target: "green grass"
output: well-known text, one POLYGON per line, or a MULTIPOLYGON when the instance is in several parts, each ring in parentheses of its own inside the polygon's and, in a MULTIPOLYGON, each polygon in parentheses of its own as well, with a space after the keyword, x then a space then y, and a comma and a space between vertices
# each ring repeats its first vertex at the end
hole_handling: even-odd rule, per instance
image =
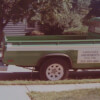
POLYGON ((78 84, 91 83, 100 83, 100 79, 83 79, 81 80, 66 80, 52 81, 47 81, 33 80, 35 81, 31 80, 21 80, 7 81, 0 81, 0 85, 48 85, 61 84, 78 84))
POLYGON ((28 93, 28 94, 31 99, 32 100, 100 100, 100 89, 86 89, 82 90, 76 90, 64 92, 32 92, 28 93))

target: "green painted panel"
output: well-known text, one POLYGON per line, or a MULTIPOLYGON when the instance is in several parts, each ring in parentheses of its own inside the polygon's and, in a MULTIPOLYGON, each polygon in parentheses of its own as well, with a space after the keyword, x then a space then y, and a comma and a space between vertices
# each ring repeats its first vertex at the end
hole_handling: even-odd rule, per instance
POLYGON ((84 64, 80 63, 82 64, 77 64, 77 57, 78 53, 77 55, 78 51, 76 50, 70 50, 66 51, 58 51, 60 52, 56 51, 37 51, 39 52, 35 51, 27 52, 29 51, 22 51, 24 52, 21 51, 17 52, 19 51, 15 52, 16 51, 10 52, 5 52, 4 59, 3 58, 4 63, 9 64, 21 66, 25 67, 24 66, 26 67, 31 66, 35 66, 41 57, 42 57, 48 54, 57 53, 63 53, 67 55, 71 58, 72 62, 73 68, 80 68, 78 69, 84 68, 82 69, 89 68, 100 68, 100 63, 94 64, 85 63, 87 64, 82 63, 84 64))
POLYGON ((72 35, 59 35, 53 36, 55 35, 51 35, 47 36, 49 35, 46 35, 42 36, 10 36, 6 37, 6 41, 9 42, 15 42, 13 41, 18 42, 16 41, 20 42, 18 41, 22 42, 33 41, 33 42, 38 41, 45 41, 46 39, 46 42, 50 40, 56 41, 57 40, 74 40, 85 39, 86 37, 86 36, 72 35))
POLYGON ((97 40, 100 41, 100 34, 99 33, 95 33, 94 31, 94 33, 90 32, 88 34, 88 38, 91 39, 95 39, 96 42, 97 40))
POLYGON ((68 43, 73 44, 73 43, 76 44, 84 44, 84 43, 88 44, 93 42, 97 42, 100 41, 100 35, 95 33, 88 33, 88 34, 87 38, 86 36, 80 36, 82 37, 78 36, 80 37, 74 36, 69 36, 71 37, 67 36, 60 36, 62 37, 57 36, 56 38, 51 36, 49 39, 47 36, 35 36, 31 37, 33 36, 29 37, 31 36, 27 37, 23 36, 18 37, 14 36, 16 37, 7 37, 6 43, 11 43, 17 45, 24 45, 22 44, 26 45, 24 44, 29 45, 36 44, 34 45, 41 44, 48 44, 46 45, 51 44, 61 44, 59 43, 64 44, 70 44, 68 43), (38 38, 40 39, 37 39, 38 38))
POLYGON ((71 58, 73 63, 75 63, 74 56, 76 60, 76 55, 78 54, 74 54, 77 52, 71 51, 37 51, 39 52, 35 51, 28 51, 30 52, 26 51, 11 51, 13 52, 8 51, 10 52, 5 52, 4 58, 3 61, 7 64, 19 65, 24 66, 32 66, 36 65, 40 58, 49 54, 56 53, 63 53, 69 55, 71 58))

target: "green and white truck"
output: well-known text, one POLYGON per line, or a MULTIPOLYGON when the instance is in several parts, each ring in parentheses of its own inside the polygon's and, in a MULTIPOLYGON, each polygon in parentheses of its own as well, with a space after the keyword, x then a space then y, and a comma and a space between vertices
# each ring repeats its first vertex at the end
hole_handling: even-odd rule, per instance
POLYGON ((14 65, 24 67, 34 67, 37 72, 38 70, 40 74, 40 78, 43 80, 58 80, 63 79, 68 76, 69 69, 77 70, 78 69, 100 69, 100 19, 99 17, 97 18, 92 18, 90 21, 89 27, 89 31, 87 35, 83 36, 79 35, 65 35, 57 36, 59 35, 54 36, 50 35, 51 36, 6 36, 5 41, 3 45, 2 56, 2 60, 4 64, 9 65, 14 65))

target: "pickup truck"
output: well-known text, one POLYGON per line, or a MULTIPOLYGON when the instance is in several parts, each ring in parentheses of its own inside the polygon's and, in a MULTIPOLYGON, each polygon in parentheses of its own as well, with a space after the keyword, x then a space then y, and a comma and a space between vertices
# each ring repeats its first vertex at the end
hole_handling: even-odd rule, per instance
POLYGON ((92 18, 90 21, 88 34, 83 36, 79 35, 59 35, 51 36, 53 35, 47 36, 48 35, 40 36, 6 36, 5 38, 5 42, 3 43, 2 58, 3 63, 7 65, 16 65, 22 67, 34 67, 36 71, 39 71, 40 77, 43 80, 49 80, 53 81, 63 79, 66 77, 68 77, 69 69, 77 70, 78 69, 100 69, 100 18, 92 18))

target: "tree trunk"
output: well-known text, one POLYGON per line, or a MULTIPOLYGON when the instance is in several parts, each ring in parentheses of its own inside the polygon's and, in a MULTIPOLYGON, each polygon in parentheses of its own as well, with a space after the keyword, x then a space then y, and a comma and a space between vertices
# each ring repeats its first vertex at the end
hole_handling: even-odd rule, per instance
POLYGON ((3 41, 4 35, 2 27, 0 27, 0 46, 2 41, 3 41))
POLYGON ((4 17, 0 16, 0 45, 1 47, 1 43, 4 37, 3 32, 4 27, 3 18, 4 17))

